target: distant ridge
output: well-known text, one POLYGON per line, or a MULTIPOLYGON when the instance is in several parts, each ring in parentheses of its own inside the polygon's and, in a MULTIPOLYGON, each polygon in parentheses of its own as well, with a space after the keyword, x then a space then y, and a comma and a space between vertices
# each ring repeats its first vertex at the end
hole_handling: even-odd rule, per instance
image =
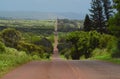
POLYGON ((15 12, 5 11, 1 11, 0 14, 0 18, 4 18, 17 19, 31 19, 42 20, 46 20, 50 19, 48 20, 52 19, 56 19, 56 17, 60 18, 61 19, 70 19, 83 20, 85 15, 82 13, 77 13, 67 12, 63 13, 55 12, 23 12, 25 11, 21 12, 23 11, 17 12, 13 11, 15 12))

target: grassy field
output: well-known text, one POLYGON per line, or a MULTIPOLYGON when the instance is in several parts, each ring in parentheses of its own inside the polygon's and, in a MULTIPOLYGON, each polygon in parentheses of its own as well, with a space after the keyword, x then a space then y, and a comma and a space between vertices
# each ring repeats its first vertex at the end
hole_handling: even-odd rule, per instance
POLYGON ((54 20, 0 20, 0 26, 13 27, 32 27, 36 28, 34 27, 39 28, 45 28, 49 29, 50 28, 55 28, 53 27, 55 22, 54 20))

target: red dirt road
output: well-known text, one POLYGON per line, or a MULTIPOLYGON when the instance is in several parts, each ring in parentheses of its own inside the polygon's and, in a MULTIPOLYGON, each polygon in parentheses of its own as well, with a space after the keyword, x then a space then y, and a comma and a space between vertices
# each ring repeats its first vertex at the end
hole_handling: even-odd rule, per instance
POLYGON ((37 61, 31 62, 27 64, 23 65, 23 66, 16 69, 6 75, 2 78, 0 79, 120 79, 120 65, 117 65, 103 62, 97 61, 63 61, 59 59, 54 60, 50 61, 45 61, 39 62, 37 61))

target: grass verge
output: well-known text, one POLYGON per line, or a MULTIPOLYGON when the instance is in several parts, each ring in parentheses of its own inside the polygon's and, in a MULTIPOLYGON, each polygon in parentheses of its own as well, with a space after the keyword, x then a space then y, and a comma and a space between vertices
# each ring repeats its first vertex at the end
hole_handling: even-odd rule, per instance
POLYGON ((120 64, 120 58, 112 58, 112 57, 105 55, 107 56, 97 56, 93 58, 90 59, 97 60, 98 60, 110 62, 117 64, 120 64))

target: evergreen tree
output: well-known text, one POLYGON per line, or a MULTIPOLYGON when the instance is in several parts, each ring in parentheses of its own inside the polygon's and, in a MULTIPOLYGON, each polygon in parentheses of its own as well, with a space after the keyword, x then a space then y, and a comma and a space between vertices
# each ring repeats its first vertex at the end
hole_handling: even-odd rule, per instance
POLYGON ((114 7, 118 12, 120 15, 120 0, 113 0, 114 4, 114 7))
POLYGON ((84 25, 84 29, 85 31, 89 31, 93 28, 90 27, 92 26, 91 21, 88 14, 87 14, 85 18, 84 25))
POLYGON ((110 17, 111 17, 113 12, 112 7, 111 0, 102 0, 104 9, 104 13, 106 21, 108 21, 110 17))
POLYGON ((116 51, 115 54, 114 52, 112 56, 115 57, 120 57, 120 49, 119 49, 120 47, 120 0, 113 0, 114 4, 114 8, 116 9, 116 12, 114 16, 110 18, 109 23, 109 29, 118 39, 118 41, 117 46, 119 50, 116 51))
POLYGON ((114 4, 114 8, 118 11, 117 12, 109 21, 109 29, 112 33, 118 37, 120 37, 120 0, 113 0, 114 4))
MULTIPOLYGON (((114 4, 114 8, 118 11, 117 12, 109 21, 109 28, 112 33, 118 38, 118 48, 120 48, 120 0, 113 0, 114 4)), ((114 53, 113 56, 118 57, 120 56, 120 49, 118 50, 116 50, 118 51, 114 53)))
POLYGON ((94 29, 102 33, 104 32, 105 26, 105 20, 104 16, 103 11, 102 1, 100 0, 92 0, 91 5, 91 10, 90 8, 91 15, 90 13, 91 19, 93 24, 92 24, 94 29))

